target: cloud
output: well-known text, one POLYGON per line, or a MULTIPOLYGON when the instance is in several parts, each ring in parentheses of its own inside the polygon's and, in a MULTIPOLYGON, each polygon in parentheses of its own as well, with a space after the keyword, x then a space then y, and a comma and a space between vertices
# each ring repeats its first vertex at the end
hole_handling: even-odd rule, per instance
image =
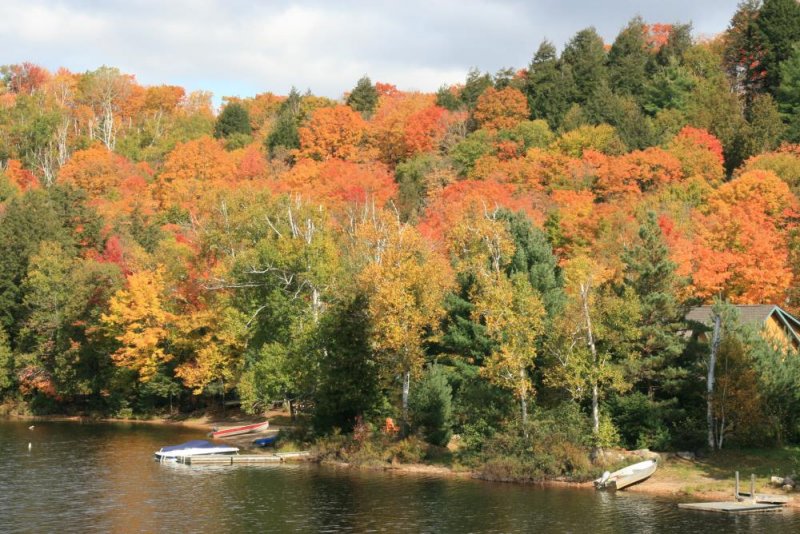
POLYGON ((169 2, 141 0, 95 2, 88 0, 4 0, 0 5, 0 64, 31 61, 52 69, 63 66, 76 71, 92 70, 106 64, 136 75, 141 84, 172 83, 192 89, 210 89, 217 95, 249 95, 265 91, 284 93, 292 86, 337 98, 364 74, 406 89, 434 90, 442 84, 461 82, 471 65, 492 72, 504 66, 524 67, 542 39, 547 38, 561 46, 577 31, 592 24, 609 43, 631 17, 640 13, 646 20, 661 22, 693 22, 697 33, 712 34, 725 30, 738 0, 608 1, 433 0, 375 1, 309 1, 179 0, 169 2))

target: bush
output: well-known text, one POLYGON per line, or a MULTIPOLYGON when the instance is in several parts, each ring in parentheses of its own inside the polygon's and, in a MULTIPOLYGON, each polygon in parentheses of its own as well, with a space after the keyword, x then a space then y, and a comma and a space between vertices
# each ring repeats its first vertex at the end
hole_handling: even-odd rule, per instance
POLYGON ((452 435, 452 389, 443 370, 437 366, 432 366, 413 390, 409 400, 409 405, 412 427, 415 431, 420 431, 427 441, 435 445, 446 446, 452 435))

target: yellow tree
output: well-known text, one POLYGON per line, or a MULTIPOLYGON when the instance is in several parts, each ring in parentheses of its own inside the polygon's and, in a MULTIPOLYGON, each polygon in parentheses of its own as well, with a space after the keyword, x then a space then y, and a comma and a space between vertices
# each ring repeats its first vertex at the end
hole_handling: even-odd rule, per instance
POLYGON ((528 399, 534 391, 528 371, 534 366, 537 349, 537 340, 542 333, 545 310, 537 291, 532 286, 524 273, 516 273, 510 278, 503 272, 498 271, 481 277, 474 300, 473 320, 478 321, 485 325, 487 334, 496 342, 496 346, 480 373, 499 386, 513 391, 520 403, 523 428, 525 432, 528 416, 528 399))
POLYGON ((132 274, 128 279, 127 288, 118 291, 110 300, 108 313, 102 315, 102 321, 114 335, 120 346, 111 357, 117 365, 131 369, 138 373, 140 382, 148 382, 158 371, 159 366, 172 359, 173 355, 166 352, 164 346, 169 336, 169 327, 176 318, 163 307, 163 296, 165 287, 163 267, 152 270, 145 270, 132 274))
POLYGON ((520 403, 523 429, 527 427, 528 399, 534 393, 528 370, 534 366, 537 339, 541 335, 545 311, 541 299, 524 274, 518 273, 509 278, 506 269, 515 251, 514 242, 504 224, 496 219, 488 212, 481 213, 476 210, 469 210, 448 234, 448 245, 460 273, 470 273, 475 282, 470 292, 470 299, 473 303, 472 320, 485 326, 487 334, 496 343, 481 372, 490 382, 512 391, 520 403))
POLYGON ((633 345, 639 335, 637 326, 640 314, 639 302, 631 291, 625 291, 620 297, 609 286, 611 271, 586 255, 579 255, 564 264, 567 301, 561 314, 556 318, 553 330, 549 335, 547 352, 553 359, 552 365, 546 370, 544 380, 549 385, 566 389, 575 400, 591 397, 593 431, 598 444, 602 444, 600 424, 600 399, 603 388, 621 392, 630 389, 631 385, 627 378, 627 365, 635 356, 633 345))
POLYGON ((358 277, 358 283, 368 298, 369 334, 371 346, 383 364, 383 369, 392 375, 401 374, 403 379, 402 394, 403 420, 408 421, 408 404, 411 376, 421 370, 424 363, 424 344, 437 333, 440 321, 444 314, 443 298, 453 282, 445 259, 433 251, 414 227, 400 223, 396 215, 386 212, 372 212, 365 215, 353 232, 356 257, 366 263, 358 277))
POLYGON ((177 347, 187 350, 191 357, 176 368, 175 375, 198 396, 211 384, 218 381, 222 384, 223 393, 235 385, 234 381, 244 363, 242 356, 246 347, 247 330, 246 319, 242 313, 224 304, 202 309, 176 319, 177 328, 180 333, 176 342, 177 347))

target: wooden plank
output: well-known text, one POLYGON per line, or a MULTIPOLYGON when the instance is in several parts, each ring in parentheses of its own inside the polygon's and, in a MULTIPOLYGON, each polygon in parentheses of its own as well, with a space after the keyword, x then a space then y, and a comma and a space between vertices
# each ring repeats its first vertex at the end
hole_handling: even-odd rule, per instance
MULTIPOLYGON (((760 503, 785 504, 791 501, 791 497, 784 495, 780 495, 766 494, 756 493, 755 498, 755 502, 760 503)), ((750 493, 746 492, 740 492, 738 499, 743 501, 746 500, 752 500, 750 493)))
POLYGON ((699 503, 681 503, 677 505, 681 509, 722 513, 754 513, 778 511, 782 510, 782 506, 778 504, 755 503, 749 502, 703 502, 699 503))

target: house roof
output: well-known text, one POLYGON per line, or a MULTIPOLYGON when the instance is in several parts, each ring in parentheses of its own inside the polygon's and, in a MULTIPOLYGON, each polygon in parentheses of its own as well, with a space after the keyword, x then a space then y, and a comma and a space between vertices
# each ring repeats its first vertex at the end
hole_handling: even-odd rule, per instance
MULTIPOLYGON (((797 343, 800 344, 800 320, 776 305, 759 304, 761 305, 734 305, 738 312, 740 323, 744 325, 764 325, 768 318, 774 314, 777 320, 783 324, 792 335, 797 343)), ((686 316, 687 321, 694 322, 710 326, 712 323, 712 306, 699 306, 691 309, 686 316)))
MULTIPOLYGON (((740 323, 745 325, 756 324, 763 324, 767 319, 778 307, 774 305, 736 305, 734 306, 738 311, 740 323)), ((712 306, 699 306, 691 309, 687 315, 686 320, 708 325, 712 324, 712 306)))

